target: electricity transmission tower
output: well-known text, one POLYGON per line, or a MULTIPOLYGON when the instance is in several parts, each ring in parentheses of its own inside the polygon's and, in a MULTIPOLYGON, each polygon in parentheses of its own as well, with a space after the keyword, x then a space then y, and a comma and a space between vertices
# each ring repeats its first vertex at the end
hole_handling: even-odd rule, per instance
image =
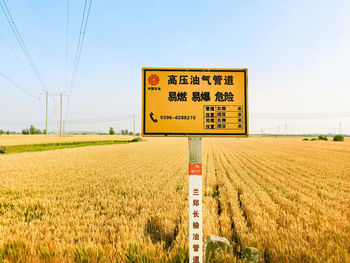
POLYGON ((48 100, 49 96, 59 96, 60 98, 60 117, 59 134, 61 138, 63 135, 63 120, 62 116, 63 110, 63 96, 69 96, 62 93, 65 93, 63 92, 58 93, 60 94, 55 94, 51 93, 51 94, 47 91, 45 92, 46 102, 46 121, 45 125, 46 129, 46 136, 47 138, 48 130, 48 100))

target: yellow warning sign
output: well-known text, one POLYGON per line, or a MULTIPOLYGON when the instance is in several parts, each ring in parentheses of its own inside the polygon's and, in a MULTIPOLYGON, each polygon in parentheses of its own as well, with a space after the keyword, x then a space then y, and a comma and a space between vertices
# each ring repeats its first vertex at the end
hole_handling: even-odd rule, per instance
POLYGON ((248 136, 247 69, 215 69, 175 68, 143 68, 142 92, 143 96, 142 132, 142 136, 214 136, 221 137, 225 136, 234 137, 244 137, 248 136))

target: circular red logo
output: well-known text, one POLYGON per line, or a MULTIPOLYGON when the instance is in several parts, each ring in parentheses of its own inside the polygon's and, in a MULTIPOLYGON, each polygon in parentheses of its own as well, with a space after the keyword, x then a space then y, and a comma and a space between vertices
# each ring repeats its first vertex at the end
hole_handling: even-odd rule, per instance
POLYGON ((150 85, 154 86, 158 84, 160 80, 159 77, 155 74, 153 74, 149 76, 148 81, 150 85))

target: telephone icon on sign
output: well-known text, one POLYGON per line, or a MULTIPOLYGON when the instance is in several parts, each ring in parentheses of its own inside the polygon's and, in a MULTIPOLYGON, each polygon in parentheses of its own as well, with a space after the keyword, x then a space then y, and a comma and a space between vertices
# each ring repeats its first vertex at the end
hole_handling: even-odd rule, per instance
POLYGON ((150 113, 150 118, 151 118, 153 122, 157 123, 159 121, 152 116, 154 115, 153 112, 150 113))

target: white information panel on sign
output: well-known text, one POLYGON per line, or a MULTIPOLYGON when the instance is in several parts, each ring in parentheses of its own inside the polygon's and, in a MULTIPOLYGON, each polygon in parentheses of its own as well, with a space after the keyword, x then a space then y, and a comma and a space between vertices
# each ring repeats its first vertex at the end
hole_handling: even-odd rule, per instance
POLYGON ((202 246, 202 190, 202 175, 190 175, 189 178, 189 216, 190 214, 189 221, 189 240, 190 262, 195 262, 202 263, 202 255, 203 251, 202 246))

